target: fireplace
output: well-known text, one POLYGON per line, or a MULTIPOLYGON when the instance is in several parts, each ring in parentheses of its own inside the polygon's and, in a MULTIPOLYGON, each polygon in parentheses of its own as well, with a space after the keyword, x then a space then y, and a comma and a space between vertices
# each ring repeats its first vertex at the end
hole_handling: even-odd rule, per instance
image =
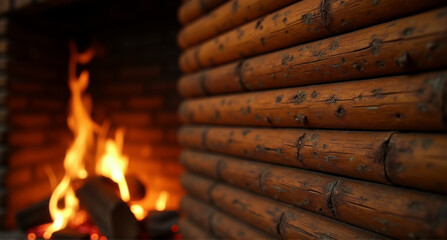
MULTIPOLYGON (((129 158, 127 174, 136 178, 144 185, 146 196, 136 202, 147 211, 158 209, 157 200, 165 198, 165 210, 176 210, 183 193, 178 180, 183 169, 177 161, 181 148, 177 143, 176 134, 179 123, 176 113, 180 98, 176 92, 176 82, 180 72, 177 66, 179 51, 176 45, 176 36, 179 26, 176 19, 177 2, 147 1, 103 1, 54 1, 36 2, 2 1, 1 32, 1 130, 2 185, 1 190, 2 216, 2 226, 7 229, 17 228, 16 214, 48 197, 64 175, 63 163, 65 154, 73 139, 73 135, 67 126, 70 92, 68 85, 69 42, 74 41, 79 51, 94 47, 96 52, 95 57, 87 64, 78 64, 78 75, 83 69, 91 72, 87 92, 91 97, 91 112, 93 120, 100 124, 109 122, 109 138, 119 128, 125 128, 123 154, 129 158)), ((87 168, 93 168, 93 163, 87 161, 87 168)))

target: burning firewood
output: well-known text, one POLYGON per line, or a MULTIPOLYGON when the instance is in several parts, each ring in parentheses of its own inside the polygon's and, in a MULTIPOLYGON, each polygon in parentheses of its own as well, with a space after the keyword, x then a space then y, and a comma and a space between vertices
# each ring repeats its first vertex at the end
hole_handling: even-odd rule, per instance
MULTIPOLYGON (((26 231, 33 227, 43 224, 52 222, 51 216, 49 210, 49 197, 17 213, 16 218, 18 226, 22 231, 26 231)), ((115 201, 115 198, 120 198, 119 189, 118 185, 111 180, 105 177, 100 176, 98 177, 90 177, 85 180, 81 181, 77 181, 75 184, 76 188, 76 195, 86 184, 90 185, 94 185, 94 186, 104 190, 95 194, 113 193, 116 197, 105 197, 115 201)), ((143 185, 139 179, 133 176, 125 176, 128 183, 131 200, 135 201, 143 198, 145 194, 145 190, 143 185)), ((83 206, 81 201, 81 207, 89 208, 87 206, 83 206)), ((86 204, 88 205, 91 203, 87 202, 86 204)))
POLYGON ((80 205, 84 207, 89 213, 94 222, 99 228, 102 234, 112 239, 135 239, 139 232, 139 226, 138 222, 127 204, 104 184, 104 182, 99 179, 95 178, 86 182, 81 188, 76 191, 76 195, 79 199, 80 205))

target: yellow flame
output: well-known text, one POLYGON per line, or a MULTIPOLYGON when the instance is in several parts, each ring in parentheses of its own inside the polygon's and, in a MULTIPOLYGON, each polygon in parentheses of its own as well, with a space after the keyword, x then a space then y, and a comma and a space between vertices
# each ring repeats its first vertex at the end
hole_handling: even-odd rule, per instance
MULTIPOLYGON (((53 221, 44 232, 44 238, 49 239, 53 233, 64 228, 69 224, 78 224, 86 216, 77 215, 79 207, 79 202, 75 195, 75 191, 72 185, 74 180, 87 178, 89 174, 85 166, 85 162, 87 154, 95 145, 95 134, 98 135, 97 147, 96 166, 95 170, 96 174, 108 177, 118 184, 121 197, 127 203, 130 199, 130 195, 125 176, 129 161, 127 156, 122 155, 124 133, 124 129, 118 129, 115 134, 115 139, 106 139, 108 124, 104 123, 101 127, 91 119, 91 101, 89 96, 84 93, 88 86, 89 80, 89 75, 88 71, 82 71, 78 78, 76 75, 76 64, 85 64, 91 61, 95 54, 94 47, 83 53, 78 53, 75 45, 72 41, 69 46, 70 50, 69 73, 68 80, 71 93, 70 104, 70 111, 67 121, 68 126, 73 133, 74 139, 66 153, 64 161, 65 174, 61 182, 57 185, 52 194, 50 199, 49 208, 53 221), (64 206, 59 206, 62 202, 64 206)), ((130 207, 136 218, 141 219, 145 217, 146 212, 139 204, 135 204, 130 207)), ((162 210, 166 208, 167 192, 162 192, 157 202, 157 209, 162 210)), ((107 239, 101 237, 98 239, 107 239)))
POLYGON ((91 120, 89 111, 86 105, 86 98, 82 96, 88 85, 89 79, 89 75, 87 71, 83 71, 78 78, 76 75, 76 63, 81 62, 90 61, 93 57, 95 53, 93 47, 84 53, 79 54, 74 43, 70 43, 70 48, 69 75, 68 79, 71 92, 70 107, 70 113, 67 121, 70 129, 74 135, 74 139, 65 156, 64 163, 65 175, 60 183, 56 187, 51 196, 49 204, 49 210, 54 222, 48 227, 44 233, 44 238, 49 239, 54 232, 66 227, 68 223, 74 216, 79 207, 78 201, 71 183, 75 179, 80 178, 82 179, 87 177, 87 170, 85 169, 84 158, 87 152, 87 148, 93 143, 94 137, 94 130, 99 127, 91 120), (58 204, 61 200, 65 205, 60 208, 58 204))
POLYGON ((115 141, 108 139, 105 144, 105 153, 100 159, 96 166, 96 173, 107 177, 111 179, 118 184, 121 197, 126 202, 130 200, 130 196, 127 184, 124 173, 126 172, 128 164, 128 158, 121 154, 124 134, 124 129, 117 129, 115 137, 115 141))
POLYGON ((138 220, 140 220, 144 219, 147 214, 146 210, 140 205, 138 204, 132 204, 130 208, 133 213, 138 220))
POLYGON ((165 210, 166 208, 166 206, 167 200, 169 196, 168 192, 164 191, 162 192, 161 192, 156 202, 156 207, 155 205, 156 210, 161 211, 165 210))

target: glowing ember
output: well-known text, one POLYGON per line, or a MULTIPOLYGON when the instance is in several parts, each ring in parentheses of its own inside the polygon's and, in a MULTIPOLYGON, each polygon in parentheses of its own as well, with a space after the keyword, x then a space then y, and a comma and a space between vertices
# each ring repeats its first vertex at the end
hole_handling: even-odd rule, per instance
POLYGON ((161 211, 165 210, 166 208, 166 203, 169 196, 168 192, 164 191, 162 192, 161 192, 157 200, 156 205, 156 210, 161 211))
POLYGON ((35 240, 36 239, 36 235, 33 233, 29 233, 31 234, 28 234, 27 238, 28 236, 28 240, 35 240))

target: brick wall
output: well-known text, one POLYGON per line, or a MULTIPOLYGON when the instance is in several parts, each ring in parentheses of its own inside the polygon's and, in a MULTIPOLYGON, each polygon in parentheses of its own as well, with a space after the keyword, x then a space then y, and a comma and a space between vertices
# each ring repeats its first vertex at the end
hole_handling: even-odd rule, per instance
POLYGON ((94 103, 94 116, 98 121, 111 120, 112 128, 122 126, 126 128, 124 152, 132 159, 129 168, 129 173, 138 176, 149 188, 149 195, 146 203, 149 208, 153 208, 157 197, 164 190, 170 191, 170 199, 167 207, 176 208, 183 192, 179 186, 178 179, 183 170, 178 163, 178 155, 181 150, 176 141, 176 130, 179 123, 176 114, 176 110, 180 99, 176 92, 176 81, 179 75, 176 59, 179 53, 176 43, 177 24, 175 23, 175 8, 164 12, 174 16, 170 20, 168 15, 156 21, 140 19, 132 20, 130 25, 111 24, 107 27, 95 32, 96 39, 104 49, 103 54, 92 63, 91 85, 94 103))
POLYGON ((51 190, 49 175, 58 178, 63 174, 62 165, 65 150, 69 144, 71 136, 66 126, 66 104, 69 96, 66 84, 66 72, 68 55, 64 39, 52 33, 50 29, 41 27, 27 19, 10 17, 6 33, 2 39, 6 62, 2 71, 7 77, 7 84, 4 91, 7 96, 5 102, 7 113, 5 127, 8 131, 3 140, 8 151, 8 158, 5 165, 7 169, 4 184, 6 192, 6 197, 4 202, 6 218, 5 226, 9 227, 14 224, 13 213, 49 195, 51 190))

